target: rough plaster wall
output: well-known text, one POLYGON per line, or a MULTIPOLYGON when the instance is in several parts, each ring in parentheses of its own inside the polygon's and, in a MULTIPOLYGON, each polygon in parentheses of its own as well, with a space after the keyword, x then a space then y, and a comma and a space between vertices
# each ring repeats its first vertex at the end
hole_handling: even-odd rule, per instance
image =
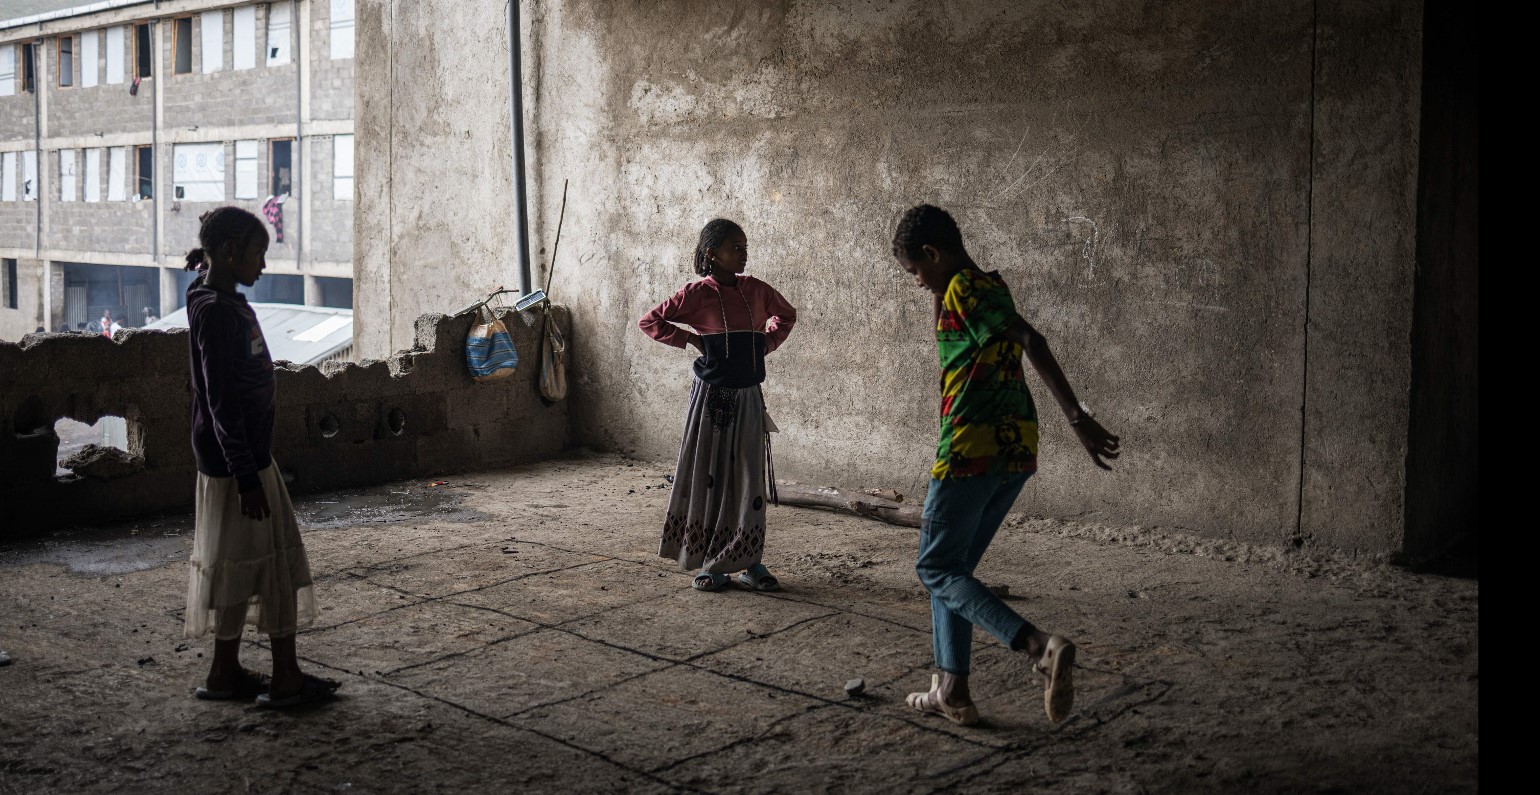
POLYGON ((355 316, 372 322, 355 322, 355 339, 363 356, 378 356, 410 339, 412 319, 423 313, 456 311, 500 285, 516 287, 510 167, 505 11, 501 4, 451 4, 360 0, 357 11, 358 104, 355 180, 363 200, 355 213, 355 316), (391 30, 412 32, 409 43, 391 39, 391 30), (441 24, 450 16, 456 25, 441 24))
POLYGON ((777 284, 802 311, 799 328, 773 363, 766 394, 779 427, 778 466, 790 477, 921 491, 934 448, 937 370, 927 297, 898 273, 887 251, 896 215, 912 203, 931 200, 954 211, 977 260, 1004 273, 1024 314, 1047 335, 1084 399, 1121 435, 1128 450, 1114 475, 1098 475, 1082 457, 1044 387, 1032 382, 1045 417, 1042 470, 1020 506, 1031 512, 1183 526, 1258 540, 1284 540, 1296 522, 1311 83, 1311 5, 1262 3, 1217 9, 1197 3, 1142 7, 1116 1, 1068 10, 1038 5, 806 3, 718 6, 680 2, 648 7, 553 3, 542 20, 541 173, 547 195, 558 178, 571 175, 584 201, 568 213, 574 253, 598 255, 568 291, 579 321, 577 438, 661 458, 676 451, 689 357, 646 340, 634 327, 635 317, 689 278, 686 263, 698 226, 714 214, 737 217, 750 229, 753 271, 777 284))
MULTIPOLYGON (((192 503, 195 468, 190 445, 190 408, 186 332, 129 330, 113 338, 67 334, 28 335, 20 344, 0 342, 0 539, 74 523, 103 523, 136 514, 182 508, 192 503), (108 414, 127 419, 129 453, 142 459, 143 469, 125 478, 53 477, 57 438, 52 435, 53 421, 66 416, 89 424, 108 414)), ((313 492, 539 460, 559 452, 567 442, 567 404, 543 405, 537 394, 532 357, 512 377, 492 383, 474 383, 463 364, 463 341, 472 319, 426 316, 417 321, 415 345, 385 361, 277 369, 278 407, 273 454, 294 492, 313 492), (401 410, 405 424, 397 434, 390 423, 392 411, 401 410), (328 416, 336 421, 336 433, 326 436, 328 416)), ((503 318, 521 349, 533 348, 539 327, 511 314, 503 318)))
POLYGON ((1317 35, 1314 170, 1312 190, 1308 370, 1305 391, 1304 475, 1300 541, 1338 548, 1376 551, 1401 549, 1404 529, 1403 503, 1408 436, 1413 283, 1415 269, 1416 191, 1421 61, 1421 4, 1381 0, 1320 2, 1317 35))
MULTIPOLYGON (((1401 134, 1414 85, 1353 86, 1359 74, 1415 76, 1415 18, 1356 4, 1328 10, 1320 27, 1315 3, 1143 4, 1114 0, 1086 5, 892 2, 592 3, 524 2, 536 248, 554 229, 563 178, 573 180, 556 292, 574 311, 574 435, 578 442, 666 460, 676 453, 690 356, 655 344, 634 328, 637 316, 689 279, 689 253, 701 223, 718 214, 741 220, 751 236, 751 271, 779 287, 802 312, 789 344, 771 358, 766 396, 779 427, 777 466, 785 476, 850 485, 892 485, 919 497, 935 446, 936 368, 928 299, 895 269, 887 248, 898 213, 923 200, 952 209, 977 260, 1003 272, 1024 315, 1046 334, 1082 396, 1122 438, 1127 452, 1111 476, 1091 469, 1040 382, 1032 380, 1044 421, 1042 470, 1018 507, 1037 514, 1086 515, 1282 544, 1299 536, 1302 454, 1315 450, 1316 485, 1331 490, 1336 440, 1303 435, 1311 222, 1353 185, 1370 194, 1385 252, 1348 251, 1327 266, 1323 290, 1355 284, 1359 263, 1390 280, 1413 231, 1402 197, 1416 147, 1372 148, 1401 134), (1318 31, 1334 58, 1368 47, 1338 84, 1316 84, 1318 31), (1335 142, 1313 153, 1313 133, 1354 122, 1374 128, 1349 146, 1335 142), (1369 37, 1359 17, 1378 13, 1400 26, 1369 37), (1337 180, 1315 191, 1323 206, 1312 212, 1312 166, 1337 180), (1313 118, 1318 92, 1338 102, 1325 119, 1313 118)), ((502 20, 489 8, 457 30, 428 24, 448 3, 360 3, 359 132, 361 196, 358 238, 384 236, 360 265, 360 313, 397 318, 391 331, 360 325, 364 350, 381 350, 403 337, 402 318, 502 278, 507 199, 505 74, 484 55, 502 20), (424 199, 444 184, 461 185, 475 201, 424 199)), ((1406 397, 1392 393, 1405 368, 1393 339, 1358 360, 1330 348, 1310 363, 1315 372, 1375 388, 1327 392, 1361 417, 1386 412, 1364 457, 1381 467, 1405 448, 1393 425, 1406 397)), ((1311 517, 1305 538, 1327 545, 1392 551, 1399 517, 1380 488, 1331 492, 1312 504, 1352 501, 1311 517)), ((1394 333, 1402 297, 1392 291, 1360 322, 1394 333)), ((1313 238, 1327 248, 1346 240, 1347 217, 1313 238)), ((1310 298, 1324 315, 1351 300, 1310 298)))

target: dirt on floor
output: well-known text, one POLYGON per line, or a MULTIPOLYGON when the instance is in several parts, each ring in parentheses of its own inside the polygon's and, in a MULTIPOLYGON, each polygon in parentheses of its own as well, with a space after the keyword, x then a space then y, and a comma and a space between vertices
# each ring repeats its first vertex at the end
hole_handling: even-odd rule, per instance
MULTIPOLYGON (((105 529, 64 532, 0 549, 0 645, 15 661, 0 670, 0 792, 805 792, 1475 792, 1478 788, 1478 582, 1411 573, 1380 563, 1310 556, 1138 530, 1012 517, 979 569, 984 582, 1007 586, 1016 611, 1080 644, 1075 714, 1057 726, 1044 718, 1040 686, 1019 655, 978 634, 972 684, 985 724, 965 729, 908 709, 903 695, 928 686, 931 667, 928 599, 912 570, 917 531, 839 513, 772 507, 766 563, 783 579, 782 593, 693 592, 687 575, 655 554, 668 492, 668 465, 589 456, 541 465, 312 497, 297 503, 323 615, 298 641, 307 668, 343 682, 336 701, 292 713, 194 699, 212 644, 181 637, 192 517, 163 517, 105 529), (844 683, 861 676, 866 694, 847 698, 844 683)), ((245 664, 266 669, 265 639, 248 633, 245 664)), ((1031 511, 1031 487, 1016 507, 1031 511)))

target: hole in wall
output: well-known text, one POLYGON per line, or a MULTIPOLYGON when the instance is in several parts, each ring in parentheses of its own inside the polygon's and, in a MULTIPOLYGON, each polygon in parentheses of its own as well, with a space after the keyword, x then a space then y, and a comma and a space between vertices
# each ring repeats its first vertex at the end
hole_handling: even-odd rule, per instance
POLYGON ((394 408, 389 413, 387 419, 388 428, 392 434, 398 436, 403 433, 406 423, 406 417, 403 411, 399 408, 394 408))
POLYGON ((319 426, 322 436, 326 438, 331 438, 336 436, 340 431, 340 421, 333 415, 327 414, 319 421, 319 426))
POLYGON ((30 437, 44 431, 48 426, 48 422, 44 413, 42 403, 38 396, 32 395, 22 401, 14 415, 12 424, 13 434, 18 437, 30 437))
POLYGON ((61 418, 55 422, 53 428, 59 439, 55 472, 55 476, 67 476, 73 474, 72 470, 64 465, 64 461, 89 445, 129 452, 126 420, 122 417, 109 415, 101 417, 95 424, 88 424, 68 418, 61 418))

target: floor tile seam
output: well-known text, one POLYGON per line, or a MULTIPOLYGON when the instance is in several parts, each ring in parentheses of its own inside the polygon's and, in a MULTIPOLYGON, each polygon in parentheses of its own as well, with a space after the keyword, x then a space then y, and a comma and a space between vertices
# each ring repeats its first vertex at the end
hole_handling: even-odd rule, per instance
POLYGON ((771 638, 801 626, 839 615, 839 611, 829 612, 804 618, 784 627, 763 634, 753 635, 721 648, 697 653, 680 661, 686 664, 690 664, 697 660, 739 647, 739 646, 759 640, 771 638))
MULTIPOLYGON (((1028 747, 1004 751, 994 763, 974 772, 970 775, 957 776, 963 767, 955 767, 936 775, 954 775, 956 778, 931 790, 929 795, 938 795, 949 792, 955 792, 980 779, 991 774, 1007 764, 1029 757, 1047 745, 1044 741, 1028 747)), ((968 763, 975 765, 988 758, 991 754, 987 754, 968 763)))
MULTIPOLYGON (((865 712, 864 708, 845 700, 840 700, 752 678, 744 675, 716 670, 688 662, 679 662, 680 665, 735 681, 788 695, 809 699, 822 704, 846 709, 857 712, 865 712)), ((895 715, 881 715, 908 724, 926 733, 940 735, 979 747, 1000 750, 997 746, 960 736, 895 715)))
MULTIPOLYGON (((602 752, 580 746, 558 737, 553 736, 532 727, 517 725, 444 698, 417 690, 404 684, 387 680, 359 677, 404 691, 423 699, 439 703, 472 716, 517 732, 527 732, 596 758, 625 772, 676 790, 699 791, 681 787, 675 783, 659 778, 644 770, 637 769, 611 758, 602 752)), ((355 674, 315 659, 299 656, 304 662, 351 676, 355 674)))
POLYGON ((619 680, 602 685, 593 687, 581 693, 547 702, 530 705, 504 716, 503 720, 511 721, 534 711, 573 702, 628 683, 635 680, 679 666, 679 663, 666 663, 658 667, 653 668, 627 676, 619 680))
POLYGON ((543 628, 536 626, 507 636, 480 643, 470 648, 461 651, 453 652, 425 661, 402 666, 381 673, 382 676, 390 676, 441 662, 458 658, 539 632, 543 628))
POLYGON ((605 560, 596 560, 549 569, 529 572, 480 586, 461 591, 433 596, 422 596, 388 584, 378 582, 367 577, 360 578, 373 585, 390 590, 403 595, 413 597, 420 600, 417 604, 442 601, 508 584, 532 577, 567 571, 585 566, 609 562, 605 560))
MULTIPOLYGON (((448 602, 455 606, 492 612, 505 617, 533 624, 542 629, 560 629, 568 624, 597 617, 620 608, 608 608, 551 623, 513 613, 506 610, 485 605, 468 604, 456 602, 448 602)), ((671 591, 645 598, 638 601, 625 604, 619 607, 631 607, 641 605, 673 595, 671 591)), ((445 598, 452 598, 461 594, 456 594, 445 598)))
POLYGON ((357 565, 339 569, 337 573, 342 574, 359 570, 368 571, 393 564, 400 563, 424 556, 458 551, 507 542, 493 542, 478 542, 424 551, 365 565, 357 565))
POLYGON ((828 704, 813 703, 805 706, 800 711, 781 716, 772 720, 768 725, 754 735, 737 739, 717 748, 704 751, 664 763, 649 771, 660 776, 662 771, 702 759, 711 757, 744 745, 760 741, 782 724, 789 721, 803 717, 828 707, 828 704))
POLYGON ((922 628, 908 625, 886 617, 851 609, 836 606, 812 599, 798 598, 783 593, 764 594, 768 597, 788 601, 816 606, 846 614, 865 618, 917 632, 926 633, 930 631, 928 627, 922 628))

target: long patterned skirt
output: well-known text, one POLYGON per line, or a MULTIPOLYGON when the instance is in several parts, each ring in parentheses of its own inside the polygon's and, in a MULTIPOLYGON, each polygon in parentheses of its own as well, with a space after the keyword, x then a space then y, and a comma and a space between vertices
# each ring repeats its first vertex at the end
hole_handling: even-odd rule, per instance
POLYGON ((773 474, 769 459, 769 441, 763 397, 759 386, 737 389, 713 386, 696 379, 691 391, 685 429, 659 551, 660 556, 677 560, 682 568, 724 574, 740 571, 761 561, 764 548, 767 504, 774 501, 773 474))

